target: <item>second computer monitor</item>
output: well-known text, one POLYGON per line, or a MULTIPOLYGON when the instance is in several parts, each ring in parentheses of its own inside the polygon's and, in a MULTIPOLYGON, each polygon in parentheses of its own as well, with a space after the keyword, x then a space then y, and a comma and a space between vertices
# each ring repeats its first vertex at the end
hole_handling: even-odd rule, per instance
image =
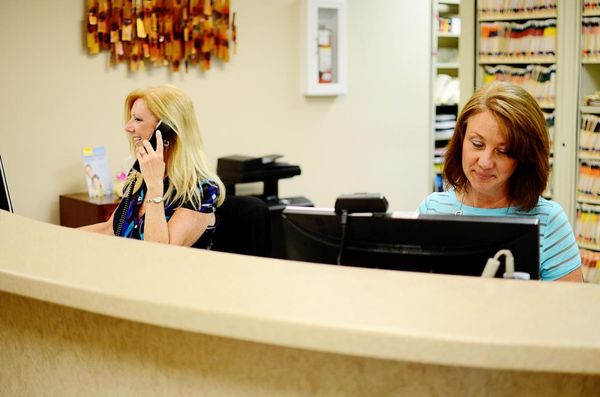
MULTIPOLYGON (((390 214, 349 214, 344 233, 341 223, 341 216, 329 209, 288 207, 283 211, 283 227, 287 259, 320 263, 335 264, 339 261, 342 265, 385 269, 476 276, 480 276, 489 258, 494 256, 499 250, 509 249, 515 259, 515 271, 528 273, 531 279, 539 279, 539 222, 538 218, 452 216, 415 214, 411 216, 394 217, 390 214)), ((496 277, 502 277, 504 270, 503 264, 496 277)))

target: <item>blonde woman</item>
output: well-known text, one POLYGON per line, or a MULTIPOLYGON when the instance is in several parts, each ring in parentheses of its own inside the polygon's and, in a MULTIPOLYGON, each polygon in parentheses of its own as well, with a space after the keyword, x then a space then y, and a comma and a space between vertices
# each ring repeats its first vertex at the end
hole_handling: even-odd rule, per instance
POLYGON ((128 134, 132 152, 138 160, 130 172, 123 192, 124 196, 120 204, 107 222, 84 226, 83 230, 161 243, 210 249, 216 224, 215 209, 223 202, 225 193, 224 186, 210 165, 206 157, 192 101, 182 90, 168 84, 135 90, 125 99, 125 130, 128 134), (160 122, 162 132, 156 131, 155 148, 151 143, 155 129, 160 122))

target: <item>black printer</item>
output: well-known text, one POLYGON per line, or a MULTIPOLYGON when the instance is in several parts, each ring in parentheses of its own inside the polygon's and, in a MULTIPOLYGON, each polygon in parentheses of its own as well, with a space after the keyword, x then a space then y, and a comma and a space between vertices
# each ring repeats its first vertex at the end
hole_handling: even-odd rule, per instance
POLYGON ((231 155, 233 156, 222 157, 218 159, 217 168, 217 173, 225 185, 228 193, 235 195, 235 185, 239 183, 263 182, 263 193, 260 197, 267 202, 274 202, 279 200, 278 193, 278 183, 279 179, 289 178, 301 174, 300 166, 277 161, 283 155, 269 155, 258 157, 253 157, 242 155, 231 155))

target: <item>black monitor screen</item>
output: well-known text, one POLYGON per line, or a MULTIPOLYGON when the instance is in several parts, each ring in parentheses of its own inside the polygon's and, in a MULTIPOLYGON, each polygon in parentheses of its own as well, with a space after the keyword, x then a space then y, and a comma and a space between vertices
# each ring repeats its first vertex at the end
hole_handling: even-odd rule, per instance
MULTIPOLYGON (((327 264, 336 264, 340 260, 340 265, 410 271, 475 276, 480 276, 489 258, 495 256, 498 251, 508 248, 514 257, 515 271, 528 273, 531 279, 539 279, 539 222, 538 218, 456 216, 413 214, 402 216, 394 216, 390 214, 350 214, 347 219, 343 248, 340 255, 340 245, 342 233, 341 216, 329 209, 297 207, 287 207, 282 214, 286 255, 288 259, 327 264)), ((502 277, 504 270, 504 258, 500 257, 501 266, 495 277, 502 277)))
POLYGON ((9 193, 7 180, 5 174, 4 167, 2 162, 2 158, 0 156, 0 209, 11 212, 13 212, 12 204, 9 193))

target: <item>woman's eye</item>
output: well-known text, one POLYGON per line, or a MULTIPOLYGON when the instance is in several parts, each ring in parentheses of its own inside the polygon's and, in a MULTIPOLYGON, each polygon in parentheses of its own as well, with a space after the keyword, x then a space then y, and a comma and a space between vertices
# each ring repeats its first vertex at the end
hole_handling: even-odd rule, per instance
POLYGON ((471 142, 474 147, 479 148, 483 147, 483 143, 482 142, 473 140, 472 142, 471 140, 471 142))
POLYGON ((509 152, 505 149, 497 149, 497 152, 502 155, 507 155, 508 153, 509 152))

